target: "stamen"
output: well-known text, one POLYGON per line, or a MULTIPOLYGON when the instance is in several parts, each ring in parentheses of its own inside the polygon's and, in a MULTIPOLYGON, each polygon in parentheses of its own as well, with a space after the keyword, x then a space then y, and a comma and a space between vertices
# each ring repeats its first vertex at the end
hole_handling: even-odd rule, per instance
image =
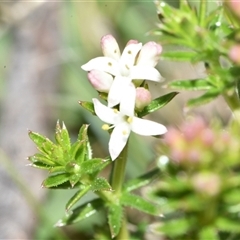
POLYGON ((103 126, 102 124, 102 129, 106 131, 110 129, 111 128, 108 124, 104 124, 103 126))
POLYGON ((128 123, 132 123, 133 119, 133 117, 128 117, 127 120, 128 123))
POLYGON ((118 114, 116 113, 120 112, 116 109, 113 109, 114 113, 118 114))
POLYGON ((125 130, 123 130, 122 133, 123 135, 127 135, 128 132, 125 130))
POLYGON ((112 66, 112 63, 110 62, 108 62, 108 66, 112 66))
POLYGON ((132 53, 129 49, 128 54, 132 54, 132 53))

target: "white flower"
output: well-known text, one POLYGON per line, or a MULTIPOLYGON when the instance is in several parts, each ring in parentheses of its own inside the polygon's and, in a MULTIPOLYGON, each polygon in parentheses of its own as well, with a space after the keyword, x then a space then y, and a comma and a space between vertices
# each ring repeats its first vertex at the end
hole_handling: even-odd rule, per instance
MULTIPOLYGON (((104 72, 111 76, 114 76, 114 80, 109 89, 108 98, 108 106, 112 107, 120 103, 124 94, 126 88, 132 80, 149 80, 158 82, 162 79, 160 73, 155 68, 160 54, 162 49, 160 45, 159 45, 154 42, 149 42, 143 46, 135 40, 130 40, 123 51, 122 55, 120 55, 119 47, 115 39, 112 35, 107 35, 102 38, 101 43, 102 48, 104 56, 95 58, 91 60, 87 63, 82 66, 82 69, 86 71, 97 70, 104 72)), ((99 82, 104 79, 99 78, 99 82)))
POLYGON ((135 88, 131 82, 127 89, 126 97, 121 101, 119 110, 110 108, 102 104, 99 100, 94 98, 93 102, 96 115, 103 121, 113 126, 103 125, 103 129, 107 130, 113 127, 113 131, 112 131, 109 143, 109 150, 112 160, 115 160, 119 155, 123 149, 127 142, 129 136, 132 131, 138 134, 148 136, 154 135, 158 135, 166 133, 167 131, 166 127, 158 123, 149 120, 143 119, 137 118, 139 117, 134 116, 134 110, 135 100, 134 102, 135 94, 134 96, 135 88))

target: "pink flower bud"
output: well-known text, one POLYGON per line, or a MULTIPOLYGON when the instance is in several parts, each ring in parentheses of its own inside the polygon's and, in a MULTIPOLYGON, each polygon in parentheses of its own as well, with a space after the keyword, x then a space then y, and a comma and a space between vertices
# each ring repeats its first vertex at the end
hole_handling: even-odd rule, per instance
POLYGON ((136 98, 135 107, 139 110, 141 110, 151 102, 151 95, 150 91, 142 87, 138 87, 137 89, 136 87, 136 98))
POLYGON ((131 44, 136 44, 140 43, 136 40, 129 40, 126 45, 127 46, 131 44))
POLYGON ((236 16, 240 17, 240 1, 238 0, 228 0, 226 1, 231 10, 235 13, 236 16))
MULTIPOLYGON (((240 44, 232 46, 229 52, 229 57, 232 61, 238 63, 236 64, 240 64, 240 44)), ((240 2, 239 3, 240 5, 240 2)))
POLYGON ((148 42, 144 45, 143 46, 139 54, 137 61, 137 65, 142 65, 154 67, 156 66, 159 60, 161 52, 162 52, 162 46, 152 41, 150 42, 148 42))
POLYGON ((118 44, 116 40, 113 36, 109 34, 102 37, 101 41, 101 45, 103 53, 104 56, 112 58, 118 60, 120 57, 120 50, 118 44))
POLYGON ((97 70, 93 70, 88 73, 88 78, 90 82, 95 89, 100 92, 103 92, 108 93, 113 81, 113 77, 109 74, 102 71, 97 70))
POLYGON ((219 194, 221 186, 221 180, 219 176, 215 174, 211 173, 200 173, 193 176, 192 181, 193 186, 197 192, 211 197, 216 195, 219 194))

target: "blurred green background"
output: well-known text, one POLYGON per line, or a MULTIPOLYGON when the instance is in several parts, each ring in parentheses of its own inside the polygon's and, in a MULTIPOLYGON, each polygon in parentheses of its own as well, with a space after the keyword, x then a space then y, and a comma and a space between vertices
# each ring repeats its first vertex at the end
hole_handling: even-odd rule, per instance
MULTIPOLYGON (((27 162, 26 157, 37 151, 27 137, 27 129, 44 133, 52 140, 56 120, 64 121, 71 134, 72 139, 75 139, 81 124, 90 123, 90 139, 92 144, 94 156, 103 157, 107 155, 108 134, 101 129, 102 122, 82 108, 78 103, 79 100, 91 101, 92 97, 97 97, 97 92, 92 88, 87 79, 87 74, 81 69, 81 65, 93 58, 101 55, 100 38, 107 34, 112 34, 117 40, 122 50, 129 39, 136 39, 143 43, 150 41, 157 41, 157 37, 148 33, 157 26, 158 18, 153 1, 76 1, 36 3, 19 1, 8 3, 0 3, 0 95, 1 105, 0 140, 2 152, 1 156, 0 175, 1 189, 3 197, 0 201, 0 209, 8 208, 4 216, 1 212, 0 220, 9 231, 0 230, 0 238, 12 238, 20 234, 23 238, 46 239, 60 239, 58 234, 68 235, 70 239, 87 239, 85 235, 79 235, 79 231, 91 236, 93 230, 90 223, 101 224, 106 219, 100 214, 91 218, 83 223, 68 227, 64 234, 60 229, 51 228, 65 213, 64 206, 74 190, 62 191, 47 191, 40 188, 44 173, 26 166, 27 162), (21 200, 14 202, 16 196, 12 197, 11 189, 18 191, 21 200), (15 227, 16 222, 29 221, 21 226, 21 235, 15 227), (28 213, 21 212, 21 208, 32 210, 28 213), (30 217, 22 218, 24 214, 30 217), (5 201, 11 197, 12 201, 5 201)), ((208 105, 195 110, 186 112, 184 108, 187 98, 200 93, 181 93, 166 107, 148 117, 160 123, 168 125, 179 125, 187 114, 202 114, 207 120, 217 115, 224 120, 228 120, 229 112, 227 106, 219 99, 208 105)), ((158 140, 148 137, 140 137, 132 134, 130 145, 129 159, 127 169, 127 177, 131 178, 145 172, 155 158, 153 149, 158 140)), ((178 63, 174 62, 160 61, 157 67, 167 82, 161 84, 149 84, 155 98, 171 90, 161 88, 170 80, 177 79, 196 78, 205 74, 203 64, 178 63)), ((81 201, 86 201, 94 196, 87 196, 81 201)))

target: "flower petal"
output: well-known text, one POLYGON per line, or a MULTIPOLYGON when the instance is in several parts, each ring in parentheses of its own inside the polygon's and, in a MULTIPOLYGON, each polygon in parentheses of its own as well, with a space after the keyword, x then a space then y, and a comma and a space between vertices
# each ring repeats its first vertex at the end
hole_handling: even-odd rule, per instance
POLYGON ((120 124, 119 124, 114 128, 112 133, 111 134, 109 144, 109 152, 112 159, 113 160, 115 160, 119 155, 125 146, 127 142, 129 136, 131 132, 129 123, 123 122, 120 124))
POLYGON ((112 35, 108 34, 108 35, 103 36, 101 40, 101 45, 104 56, 112 58, 116 60, 119 60, 120 58, 120 51, 119 46, 116 40, 112 35))
POLYGON ((131 125, 131 130, 136 133, 140 135, 148 136, 155 135, 160 135, 166 133, 167 131, 166 127, 163 125, 149 120, 137 118, 138 117, 133 117, 131 125))
POLYGON ((105 72, 97 70, 93 69, 95 70, 91 70, 88 74, 88 78, 90 82, 95 89, 100 92, 103 92, 108 93, 111 86, 113 82, 113 76, 105 72))
POLYGON ((142 46, 142 43, 131 43, 126 46, 122 54, 119 62, 121 67, 120 68, 121 73, 123 76, 127 76, 128 73, 130 68, 134 65, 136 57, 136 56, 140 50, 142 46))
POLYGON ((114 112, 114 110, 109 108, 101 103, 98 99, 94 98, 92 100, 94 105, 94 109, 96 114, 102 121, 107 123, 110 124, 114 124, 115 122, 116 116, 117 118, 117 113, 114 112))
POLYGON ((129 82, 131 83, 127 84, 122 95, 120 102, 120 111, 123 115, 128 116, 134 116, 135 101, 136 97, 136 89, 133 83, 129 82))
POLYGON ((146 42, 148 43, 144 44, 139 54, 137 61, 137 65, 143 65, 147 66, 154 67, 156 66, 159 60, 161 52, 162 52, 162 46, 152 41, 150 42, 146 42))
POLYGON ((113 107, 120 103, 121 99, 123 96, 124 95, 126 86, 131 82, 131 79, 126 77, 118 76, 117 75, 114 79, 114 80, 109 91, 108 98, 108 107, 113 107))
POLYGON ((82 69, 86 71, 90 71, 94 69, 102 71, 109 73, 113 75, 117 75, 119 71, 118 62, 112 58, 108 57, 98 57, 91 60, 85 64, 81 66, 82 69))
POLYGON ((159 82, 163 79, 161 75, 158 70, 153 67, 136 65, 131 68, 131 73, 130 77, 133 79, 143 79, 155 81, 159 82))

